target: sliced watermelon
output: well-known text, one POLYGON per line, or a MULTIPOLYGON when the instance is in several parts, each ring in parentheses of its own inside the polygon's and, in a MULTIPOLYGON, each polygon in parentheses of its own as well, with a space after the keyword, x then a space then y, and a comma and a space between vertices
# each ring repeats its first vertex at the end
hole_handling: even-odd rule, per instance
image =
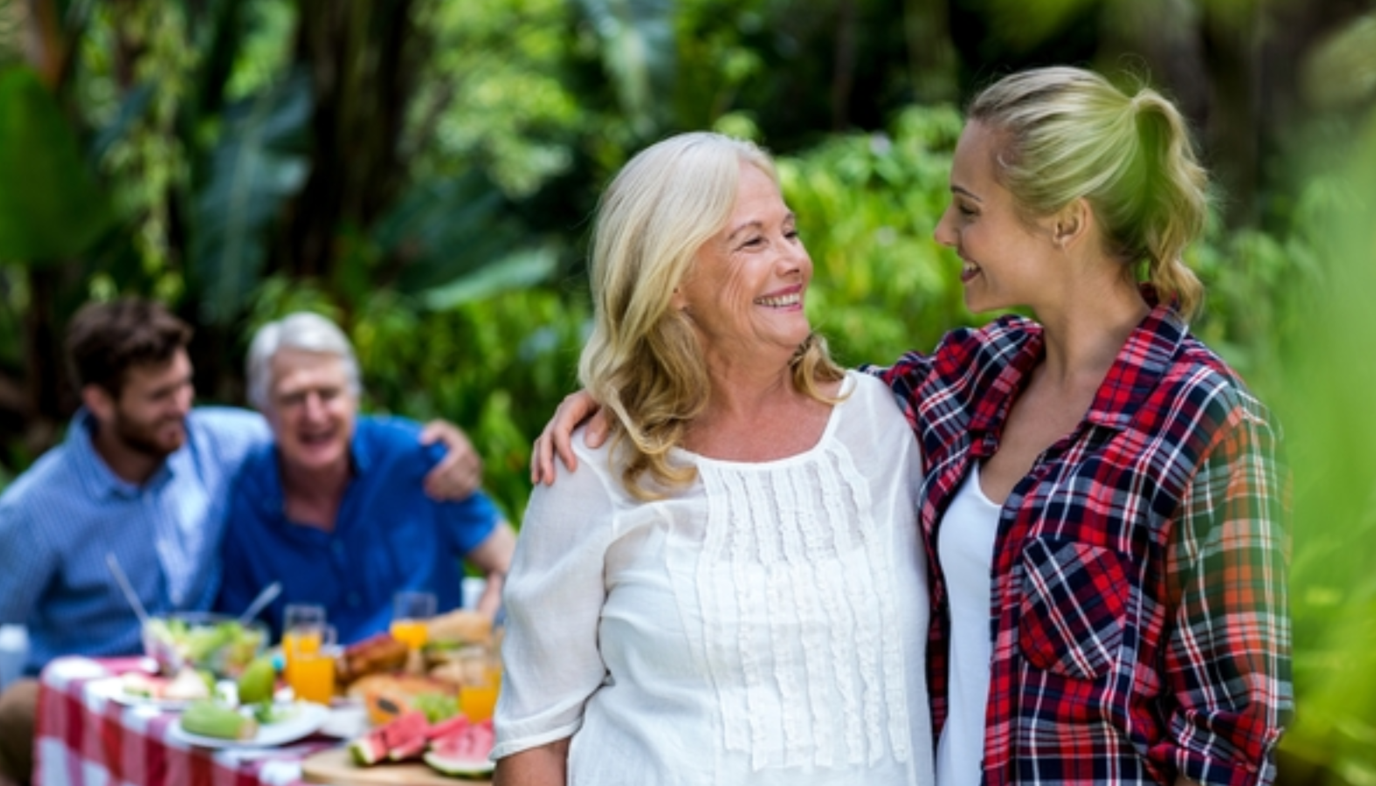
POLYGON ((425 740, 430 727, 425 715, 422 711, 412 710, 404 713, 381 728, 384 742, 389 750, 412 745, 416 739, 425 740))
POLYGON ((464 715, 458 715, 437 724, 432 725, 427 735, 430 740, 433 740, 459 733, 472 724, 464 715))
POLYGON ((494 764, 485 757, 464 757, 447 755, 433 750, 424 754, 423 760, 426 764, 441 773, 449 776, 461 778, 482 779, 491 775, 495 768, 494 764))
POLYGON ((424 735, 419 735, 408 739, 391 748, 387 753, 387 758, 391 761, 404 761, 417 758, 427 749, 428 741, 424 735))
POLYGON ((370 766, 384 760, 387 755, 388 750, 384 742, 380 728, 351 741, 348 746, 350 754, 356 763, 362 766, 370 766))
POLYGON ((424 762, 443 774, 459 777, 480 778, 488 776, 495 768, 489 757, 495 742, 495 734, 490 720, 474 723, 466 721, 462 724, 454 723, 445 723, 446 731, 440 735, 432 735, 430 750, 424 757, 424 762))
POLYGON ((351 742, 348 748, 353 759, 361 766, 369 766, 387 760, 397 761, 415 757, 425 750, 428 740, 429 725, 423 712, 411 711, 351 742))

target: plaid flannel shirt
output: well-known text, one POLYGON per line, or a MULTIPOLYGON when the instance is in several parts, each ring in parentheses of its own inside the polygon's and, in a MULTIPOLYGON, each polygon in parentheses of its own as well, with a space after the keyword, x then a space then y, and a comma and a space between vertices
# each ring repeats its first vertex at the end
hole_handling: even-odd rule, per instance
MULTIPOLYGON (((1178 773, 1208 784, 1269 784, 1275 777, 1274 748, 1292 708, 1285 570, 1288 479, 1277 458, 1278 435, 1266 410, 1222 361, 1191 335, 1172 307, 1158 304, 1128 339, 1078 428, 1041 454, 1002 506, 993 559, 991 625, 993 648, 983 767, 985 784, 1170 783, 1178 773)), ((994 455, 1009 408, 1043 354, 1042 328, 1029 320, 1007 316, 979 330, 953 330, 930 357, 910 352, 891 368, 875 370, 898 395, 922 448, 925 480, 920 518, 929 558, 933 613, 928 652, 934 728, 939 736, 947 711, 948 606, 936 543, 944 512, 973 463, 994 455)))

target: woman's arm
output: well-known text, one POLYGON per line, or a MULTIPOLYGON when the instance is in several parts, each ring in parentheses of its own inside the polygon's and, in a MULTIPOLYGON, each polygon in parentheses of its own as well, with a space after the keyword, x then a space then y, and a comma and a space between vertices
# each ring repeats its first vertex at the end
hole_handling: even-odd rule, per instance
POLYGON ((1241 406, 1226 414, 1226 420, 1189 487, 1174 532, 1175 545, 1170 567, 1174 614, 1164 646, 1168 730, 1166 742, 1151 753, 1181 776, 1202 783, 1268 783, 1275 778, 1275 747, 1293 709, 1290 675, 1290 632, 1286 586, 1286 538, 1284 526, 1288 479, 1276 455, 1276 436, 1267 422, 1241 406))
POLYGON ((501 650, 503 665, 502 686, 494 718, 496 741, 492 755, 499 761, 581 733, 585 705, 602 686, 608 671, 600 650, 599 626, 606 595, 606 554, 616 533, 617 504, 606 468, 584 451, 585 471, 561 477, 557 487, 536 486, 531 494, 503 595, 506 618, 506 631, 501 650))
POLYGON ((493 786, 565 786, 567 779, 567 756, 570 737, 559 740, 514 754, 499 760, 494 775, 493 786))

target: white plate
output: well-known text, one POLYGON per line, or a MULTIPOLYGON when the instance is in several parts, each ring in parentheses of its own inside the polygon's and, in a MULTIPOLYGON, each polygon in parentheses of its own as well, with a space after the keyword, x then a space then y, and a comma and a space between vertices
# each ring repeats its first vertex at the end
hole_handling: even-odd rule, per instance
POLYGON ((329 715, 329 709, 325 706, 308 702, 297 702, 291 705, 292 716, 280 722, 260 726, 255 737, 248 740, 232 740, 202 736, 186 732, 182 727, 180 717, 168 727, 168 738, 186 744, 209 748, 258 747, 279 745, 305 737, 317 731, 325 722, 329 715))
POLYGON ((341 739, 352 739, 361 736, 369 731, 370 726, 365 706, 360 702, 344 702, 336 701, 330 708, 329 717, 319 730, 321 734, 341 739))
POLYGON ((124 677, 114 676, 92 681, 86 684, 85 689, 92 695, 127 706, 138 707, 149 707, 169 711, 177 711, 185 708, 191 702, 183 699, 165 699, 148 697, 126 692, 124 677))

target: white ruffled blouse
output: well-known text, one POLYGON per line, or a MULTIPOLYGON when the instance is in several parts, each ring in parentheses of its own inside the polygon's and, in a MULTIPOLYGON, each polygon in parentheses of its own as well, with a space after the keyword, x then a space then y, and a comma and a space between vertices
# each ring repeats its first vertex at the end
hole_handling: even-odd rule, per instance
POLYGON ((626 494, 604 448, 590 452, 577 434, 578 472, 562 473, 553 487, 538 486, 531 497, 505 593, 508 625, 503 651, 505 673, 496 715, 496 758, 571 736, 568 784, 743 784, 803 786, 830 784, 932 784, 932 741, 923 663, 928 611, 924 559, 915 526, 921 467, 916 443, 886 385, 852 371, 843 386, 851 395, 834 408, 819 444, 802 454, 763 463, 722 462, 678 450, 677 458, 699 468, 696 483, 666 500, 642 503, 626 494))

